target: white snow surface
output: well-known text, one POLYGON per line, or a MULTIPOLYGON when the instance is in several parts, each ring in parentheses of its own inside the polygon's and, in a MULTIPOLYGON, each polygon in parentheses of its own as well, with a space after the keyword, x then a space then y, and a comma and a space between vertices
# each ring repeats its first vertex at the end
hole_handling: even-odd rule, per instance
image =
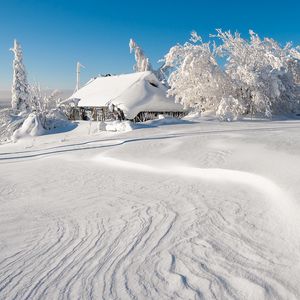
POLYGON ((0 145, 0 299, 300 299, 300 121, 262 121, 222 123, 214 121, 176 123, 149 122, 129 132, 97 132, 98 123, 82 122, 72 131, 20 140, 17 144, 0 145))
POLYGON ((113 131, 124 132, 133 130, 134 124, 132 122, 128 121, 121 121, 115 120, 117 121, 106 122, 105 130, 109 131, 113 131))
POLYGON ((141 72, 113 76, 99 77, 90 81, 84 86, 72 95, 68 100, 79 99, 78 106, 95 107, 107 106, 110 102, 124 111, 125 116, 129 119, 133 119, 140 111, 157 111, 161 112, 168 111, 174 112, 179 111, 183 111, 183 106, 175 101, 174 97, 167 97, 167 88, 161 84, 153 73, 149 71, 141 72), (149 83, 149 82, 156 84, 157 88, 149 83))

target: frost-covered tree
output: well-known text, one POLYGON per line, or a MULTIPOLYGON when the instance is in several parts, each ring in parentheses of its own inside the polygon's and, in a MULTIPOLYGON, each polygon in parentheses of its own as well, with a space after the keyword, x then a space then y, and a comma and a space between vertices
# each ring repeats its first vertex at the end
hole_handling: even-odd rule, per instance
POLYGON ((141 72, 148 71, 152 71, 152 67, 149 60, 145 55, 144 52, 141 47, 139 47, 133 39, 130 39, 129 43, 130 53, 134 52, 135 56, 135 59, 136 63, 133 68, 135 72, 141 72))
POLYGON ((41 135, 52 129, 66 126, 68 122, 65 112, 61 108, 57 107, 57 103, 61 100, 58 98, 59 92, 56 90, 50 93, 43 92, 38 84, 30 85, 30 109, 23 116, 23 121, 21 127, 14 132, 12 136, 12 140, 16 141, 18 139, 26 135, 41 135))
POLYGON ((287 44, 285 47, 281 47, 277 42, 269 38, 262 39, 250 29, 250 40, 242 38, 239 33, 231 34, 231 31, 224 32, 221 30, 217 30, 217 37, 221 40, 221 44, 217 50, 218 54, 227 58, 226 71, 236 86, 236 97, 246 106, 248 113, 260 113, 270 117, 275 113, 292 112, 296 102, 296 95, 297 85, 295 81, 295 74, 293 74, 292 67, 297 65, 297 58, 292 56, 292 51, 291 44, 287 44))
POLYGON ((35 84, 30 86, 30 102, 31 110, 40 113, 44 115, 48 113, 51 109, 55 109, 58 105, 60 100, 59 96, 61 92, 57 90, 54 90, 49 93, 43 92, 39 84, 35 84))
POLYGON ((244 112, 244 107, 240 104, 239 100, 233 97, 234 96, 231 96, 227 97, 223 97, 220 102, 217 109, 216 114, 216 115, 220 120, 225 121, 230 121, 237 120, 244 112))
POLYGON ((18 139, 28 135, 34 136, 43 134, 50 130, 55 128, 67 126, 68 122, 66 114, 62 108, 58 107, 58 103, 61 101, 59 97, 59 92, 55 90, 55 91, 49 93, 43 92, 38 84, 30 86, 30 90, 29 109, 21 112, 8 109, 0 110, 0 142, 6 142, 10 140, 16 141, 18 139))
POLYGON ((36 115, 41 124, 44 129, 50 129, 57 126, 62 120, 65 121, 66 119, 65 113, 59 107, 59 102, 62 100, 58 97, 61 93, 57 90, 52 91, 49 93, 42 91, 39 84, 35 84, 30 87, 30 95, 31 95, 30 99, 31 109, 33 114, 36 115))
POLYGON ((14 39, 14 47, 10 49, 14 54, 13 67, 13 73, 12 96, 12 108, 17 111, 26 110, 29 108, 29 102, 30 94, 25 67, 23 63, 23 56, 22 49, 19 43, 14 39))
POLYGON ((233 90, 233 86, 229 77, 219 66, 215 56, 215 46, 210 43, 203 43, 200 36, 193 32, 190 42, 172 47, 164 59, 165 63, 163 68, 169 70, 170 74, 168 81, 170 88, 168 94, 174 96, 177 101, 183 104, 186 108, 190 107, 198 109, 199 111, 212 110, 216 111, 222 98, 230 96, 233 90))
POLYGON ((173 96, 186 107, 191 107, 200 111, 213 110, 220 118, 225 120, 238 118, 240 114, 263 114, 269 118, 274 114, 294 112, 299 104, 300 88, 300 55, 299 48, 293 48, 290 42, 282 48, 275 40, 268 38, 262 39, 251 30, 249 39, 243 39, 239 33, 232 34, 228 31, 217 30, 217 34, 210 37, 218 39, 218 47, 215 40, 204 44, 196 32, 192 32, 191 42, 172 47, 165 57, 165 64, 163 69, 167 74, 170 87, 169 94, 173 96), (220 63, 220 59, 225 60, 225 65, 220 63))
POLYGON ((288 60, 288 68, 291 73, 293 77, 294 82, 299 86, 300 86, 300 46, 298 46, 294 48, 291 47, 288 60))
POLYGON ((39 135, 55 128, 67 126, 68 124, 66 113, 62 108, 58 107, 58 103, 60 103, 59 92, 56 90, 50 93, 46 93, 42 91, 39 85, 32 85, 28 84, 22 56, 22 50, 18 42, 15 39, 14 43, 14 47, 10 50, 14 52, 13 71, 12 100, 12 109, 7 109, 0 112, 0 141, 16 140, 26 135, 39 135))

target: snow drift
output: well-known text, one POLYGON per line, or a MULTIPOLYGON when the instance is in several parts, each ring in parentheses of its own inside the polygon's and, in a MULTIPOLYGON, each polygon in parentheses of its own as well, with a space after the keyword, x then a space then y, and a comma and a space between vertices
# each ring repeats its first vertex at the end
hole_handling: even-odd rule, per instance
POLYGON ((12 136, 12 139, 15 141, 20 138, 30 135, 30 136, 34 136, 43 135, 45 132, 45 130, 42 125, 40 118, 36 114, 32 113, 30 113, 26 119, 24 121, 21 127, 14 132, 12 136))
POLYGON ((27 141, 1 146, 0 161, 0 204, 1 208, 0 229, 0 291, 2 299, 232 299, 300 299, 299 273, 300 269, 299 201, 300 197, 300 151, 299 120, 278 122, 206 122, 164 126, 119 133, 99 133, 87 136, 88 122, 79 122, 78 128, 67 133, 38 137, 26 147, 27 141))

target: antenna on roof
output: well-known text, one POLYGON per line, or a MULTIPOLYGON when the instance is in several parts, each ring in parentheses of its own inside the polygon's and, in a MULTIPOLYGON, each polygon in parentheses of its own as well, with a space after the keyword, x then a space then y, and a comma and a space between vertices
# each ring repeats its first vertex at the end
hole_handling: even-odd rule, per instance
POLYGON ((83 68, 85 68, 84 66, 79 63, 81 62, 77 62, 76 74, 77 74, 76 89, 76 91, 78 91, 80 87, 80 70, 81 66, 83 68))

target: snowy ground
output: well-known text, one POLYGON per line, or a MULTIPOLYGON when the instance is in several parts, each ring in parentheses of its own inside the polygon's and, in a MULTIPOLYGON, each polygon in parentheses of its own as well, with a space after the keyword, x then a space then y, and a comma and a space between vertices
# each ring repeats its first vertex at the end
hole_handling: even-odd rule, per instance
POLYGON ((13 145, 0 146, 0 299, 271 299, 300 299, 300 121, 282 121, 278 122, 242 122, 228 123, 208 122, 162 126, 139 129, 124 133, 94 133, 94 128, 82 123, 73 131, 23 140, 13 145))

